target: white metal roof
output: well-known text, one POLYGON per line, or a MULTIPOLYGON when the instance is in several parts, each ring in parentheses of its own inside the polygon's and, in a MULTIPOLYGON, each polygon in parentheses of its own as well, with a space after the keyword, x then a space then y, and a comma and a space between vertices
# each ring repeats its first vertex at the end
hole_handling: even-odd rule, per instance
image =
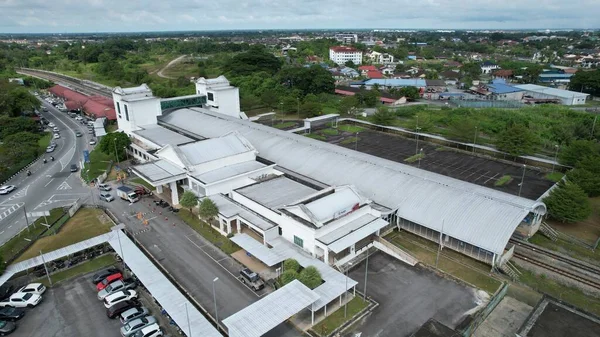
POLYGON ((328 249, 329 249, 337 254, 352 245, 383 228, 388 225, 388 222, 380 218, 378 218, 373 221, 361 227, 356 230, 351 232, 337 240, 328 245, 328 249))
POLYGON ((305 205, 306 207, 319 222, 325 222, 331 219, 333 219, 335 214, 356 204, 360 204, 363 200, 352 188, 346 187, 335 188, 335 192, 320 198, 305 205))
POLYGON ((578 97, 578 98, 585 97, 589 96, 589 94, 572 91, 554 88, 537 85, 531 84, 523 84, 521 85, 515 85, 514 87, 524 90, 538 93, 548 95, 550 95, 566 99, 578 97))
POLYGON ((293 203, 317 192, 316 190, 300 183, 285 177, 279 177, 238 189, 235 191, 240 194, 270 209, 276 209, 282 206, 293 203))
POLYGON ((157 125, 149 125, 145 126, 142 126, 140 130, 133 131, 133 133, 138 135, 160 146, 185 144, 186 143, 193 142, 194 140, 190 138, 178 133, 157 125))
POLYGON ((240 137, 236 134, 230 134, 222 137, 203 140, 188 144, 183 145, 176 147, 179 153, 183 155, 184 158, 190 166, 193 166, 218 159, 256 150, 248 142, 240 137))
POLYGON ((253 160, 223 167, 217 169, 202 173, 193 175, 193 177, 206 184, 217 182, 222 180, 240 175, 246 173, 252 172, 266 167, 266 165, 253 160))
MULTIPOLYGON (((317 240, 327 245, 337 240, 338 240, 352 232, 372 222, 379 218, 371 214, 364 214, 357 218, 332 231, 321 233, 317 232, 317 240)), ((320 231, 323 232, 323 230, 320 231)))
POLYGON ((231 239, 242 248, 267 265, 272 266, 289 258, 295 259, 302 267, 314 266, 320 272, 323 283, 312 290, 319 295, 319 299, 312 305, 311 310, 315 311, 320 309, 327 304, 341 295, 347 290, 351 289, 358 283, 352 280, 325 263, 309 255, 293 244, 282 238, 278 237, 267 242, 274 248, 269 248, 257 241, 253 238, 246 234, 237 234, 231 239))
POLYGON ((228 328, 229 336, 234 337, 259 337, 271 330, 291 317, 295 314, 308 307, 318 299, 318 295, 303 284, 297 280, 293 281, 265 297, 230 316, 222 321, 228 328))
POLYGON ((220 214, 227 218, 238 216, 247 222, 259 228, 264 231, 277 226, 274 223, 262 217, 248 209, 231 199, 225 196, 220 194, 212 195, 209 198, 214 202, 218 209, 220 214))
POLYGON ((495 253, 501 254, 513 232, 528 212, 535 210, 540 213, 545 213, 545 204, 452 178, 381 158, 272 128, 200 109, 179 109, 161 118, 161 123, 204 137, 218 137, 231 132, 238 132, 251 142, 263 157, 285 168, 330 185, 354 184, 367 198, 392 209, 398 209, 399 216, 437 231, 441 231, 443 219, 445 234, 495 253))
POLYGON ((155 161, 135 166, 133 170, 140 175, 151 182, 157 182, 162 180, 179 176, 185 174, 185 171, 168 161, 163 159, 155 161))

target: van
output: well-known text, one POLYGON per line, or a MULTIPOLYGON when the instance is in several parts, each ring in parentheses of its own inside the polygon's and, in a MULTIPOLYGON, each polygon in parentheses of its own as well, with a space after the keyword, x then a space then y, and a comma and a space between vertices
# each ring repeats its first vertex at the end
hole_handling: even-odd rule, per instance
POLYGON ((87 124, 88 127, 92 127, 93 129, 94 125, 94 122, 92 121, 88 121, 87 124))

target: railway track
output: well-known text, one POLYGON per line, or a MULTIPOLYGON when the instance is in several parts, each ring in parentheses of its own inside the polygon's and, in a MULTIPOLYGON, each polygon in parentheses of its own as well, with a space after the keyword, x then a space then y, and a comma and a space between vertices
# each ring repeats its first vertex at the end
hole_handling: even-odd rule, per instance
POLYGON ((510 242, 517 246, 536 253, 540 255, 546 256, 556 261, 559 261, 578 270, 583 272, 578 272, 571 270, 567 270, 563 268, 553 265, 548 262, 534 256, 529 256, 521 252, 517 252, 515 251, 513 256, 566 277, 600 290, 600 268, 586 264, 571 258, 566 257, 556 253, 540 249, 538 246, 522 241, 511 239, 510 242))
POLYGON ((32 70, 28 69, 19 69, 18 71, 24 74, 32 75, 38 77, 43 78, 56 83, 63 83, 71 88, 88 95, 98 95, 107 97, 112 98, 111 93, 107 90, 100 89, 84 83, 83 80, 75 79, 70 78, 65 76, 60 76, 50 73, 39 71, 32 70))

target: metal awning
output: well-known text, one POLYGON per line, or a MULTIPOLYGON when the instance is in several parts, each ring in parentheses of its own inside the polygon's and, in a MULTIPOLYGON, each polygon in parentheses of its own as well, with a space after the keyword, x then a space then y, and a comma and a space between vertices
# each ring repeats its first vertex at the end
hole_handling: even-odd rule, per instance
POLYGON ((319 297, 316 293, 297 280, 294 280, 281 288, 258 301, 223 320, 228 329, 230 337, 258 337, 263 335, 305 308, 311 306, 319 297))
MULTIPOLYGON (((388 225, 388 222, 380 218, 375 218, 375 219, 358 228, 349 231, 348 228, 343 227, 318 239, 320 241, 326 244, 329 249, 337 254, 350 246, 372 234, 388 225), (328 239, 334 239, 329 242, 331 243, 326 243, 328 239)), ((367 217, 361 217, 356 221, 367 219, 367 217)))
POLYGON ((237 234, 231 238, 231 242, 232 241, 265 264, 270 267, 287 259, 289 256, 278 250, 270 249, 258 241, 246 234, 237 234))
POLYGON ((166 182, 170 182, 179 180, 185 178, 187 172, 168 161, 163 159, 139 165, 133 167, 133 172, 135 173, 146 181, 154 186, 160 185, 166 182))

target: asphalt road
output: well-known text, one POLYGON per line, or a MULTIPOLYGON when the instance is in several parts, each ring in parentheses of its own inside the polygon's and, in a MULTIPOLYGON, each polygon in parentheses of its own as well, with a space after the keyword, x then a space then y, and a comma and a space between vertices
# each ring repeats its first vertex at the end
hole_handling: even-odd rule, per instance
POLYGON ((19 337, 77 337, 81 336, 92 337, 119 337, 120 322, 116 319, 112 320, 107 317, 103 303, 96 298, 96 292, 93 285, 89 280, 89 275, 85 275, 49 289, 43 296, 43 301, 35 308, 27 309, 27 313, 21 320, 17 321, 17 330, 10 336, 19 337))
MULTIPOLYGON (((49 112, 42 112, 42 115, 60 129, 61 138, 54 140, 58 145, 56 151, 45 155, 48 161, 45 165, 41 160, 37 162, 30 168, 32 175, 28 177, 24 172, 5 184, 17 185, 16 190, 10 194, 0 196, 0 245, 6 242, 20 231, 26 228, 25 212, 45 211, 54 208, 70 204, 79 198, 90 199, 89 187, 85 186, 80 178, 79 172, 75 173, 70 173, 70 164, 76 164, 79 168, 83 149, 90 148, 87 127, 71 118, 65 113, 59 111, 43 100, 42 104, 48 108, 49 112), (84 137, 75 137, 75 131, 81 130, 84 137), (50 162, 50 156, 54 156, 55 162, 50 162)), ((36 219, 28 219, 30 223, 36 219)))

